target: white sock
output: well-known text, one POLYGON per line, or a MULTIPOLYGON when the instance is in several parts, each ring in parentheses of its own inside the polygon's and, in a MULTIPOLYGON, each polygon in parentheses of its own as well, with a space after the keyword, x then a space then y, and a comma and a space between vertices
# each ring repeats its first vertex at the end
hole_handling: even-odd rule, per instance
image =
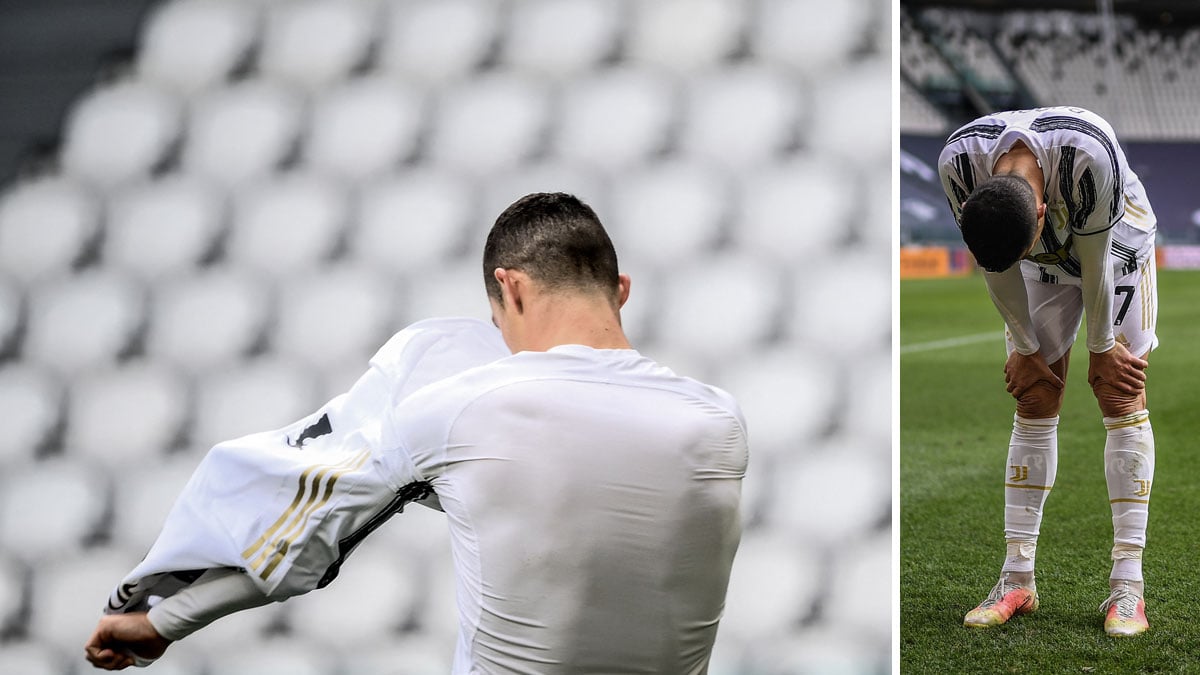
POLYGON ((1141 559, 1145 543, 1149 501, 1154 469, 1154 439, 1147 409, 1119 417, 1103 417, 1107 433, 1105 449, 1105 471, 1114 528, 1114 545, 1112 551, 1113 566, 1110 578, 1143 581, 1141 559))
POLYGON ((1059 418, 1031 419, 1015 416, 1010 443, 1005 478, 1005 536, 1008 543, 1008 550, 1002 572, 1033 572, 1036 547, 1044 505, 1055 479, 1057 464, 1057 429, 1059 418))

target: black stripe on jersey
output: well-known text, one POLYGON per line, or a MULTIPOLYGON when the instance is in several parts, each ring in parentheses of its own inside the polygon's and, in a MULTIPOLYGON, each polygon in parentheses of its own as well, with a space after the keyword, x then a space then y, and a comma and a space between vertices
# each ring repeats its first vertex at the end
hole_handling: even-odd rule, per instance
POLYGON ((1111 248, 1113 255, 1122 260, 1124 264, 1121 269, 1121 274, 1129 274, 1136 270, 1138 265, 1137 260, 1137 250, 1113 239, 1111 243, 1111 248))
POLYGON ((429 482, 412 482, 400 488, 390 502, 380 511, 373 516, 362 526, 338 542, 338 558, 329 566, 317 585, 318 589, 323 588, 333 581, 337 576, 343 563, 353 550, 369 535, 395 514, 400 513, 407 504, 427 497, 434 492, 429 482))
POLYGON ((1039 267, 1040 276, 1040 280, 1042 283, 1046 283, 1057 284, 1057 276, 1048 273, 1044 267, 1039 267))
POLYGON ((955 156, 953 160, 956 172, 960 178, 965 189, 968 195, 973 192, 975 185, 975 178, 968 154, 964 152, 955 156))
POLYGON ((1002 123, 1000 124, 975 124, 964 127, 953 133, 946 141, 946 146, 962 138, 970 137, 997 138, 1007 126, 1002 123))
POLYGON ((1061 129, 1081 132, 1096 139, 1105 148, 1112 168, 1113 184, 1113 197, 1110 206, 1110 224, 1115 223, 1122 211, 1122 196, 1124 181, 1113 140, 1098 127, 1091 123, 1078 118, 1065 116, 1051 116, 1035 120, 1030 126, 1031 130, 1039 133, 1061 129))

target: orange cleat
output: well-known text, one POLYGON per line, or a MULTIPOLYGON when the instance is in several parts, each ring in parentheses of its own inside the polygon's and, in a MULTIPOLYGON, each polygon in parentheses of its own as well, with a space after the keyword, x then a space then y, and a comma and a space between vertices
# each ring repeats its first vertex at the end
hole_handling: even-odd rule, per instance
POLYGON ((965 616, 963 624, 967 627, 984 628, 1004 624, 1013 616, 1031 613, 1039 607, 1039 601, 1035 586, 1024 586, 1010 581, 1006 573, 1000 579, 984 601, 965 616))
POLYGON ((1130 587, 1130 581, 1121 581, 1117 586, 1113 588, 1110 595, 1099 608, 1101 612, 1106 612, 1104 627, 1106 635, 1116 637, 1126 637, 1138 635, 1147 631, 1149 626, 1145 613, 1145 605, 1143 597, 1130 587))

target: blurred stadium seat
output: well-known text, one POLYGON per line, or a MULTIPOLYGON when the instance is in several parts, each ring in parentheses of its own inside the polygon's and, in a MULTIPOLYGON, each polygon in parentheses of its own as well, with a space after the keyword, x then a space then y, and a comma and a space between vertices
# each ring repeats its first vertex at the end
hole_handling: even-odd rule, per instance
POLYGON ((76 182, 65 178, 48 177, 19 183, 7 188, 0 197, 0 270, 19 281, 26 282, 42 280, 68 271, 86 256, 99 234, 99 210, 94 197, 76 182))
MULTIPOLYGON (((146 16, 131 67, 111 70, 72 105, 54 162, 0 189, 0 407, 11 414, 0 442, 0 583, 20 589, 1 604, 0 673, 80 673, 78 651, 109 590, 146 549, 191 470, 214 442, 291 423, 350 386, 385 339, 409 322, 435 315, 490 316, 478 260, 484 235, 503 208, 528 191, 569 191, 591 204, 608 228, 634 288, 622 320, 637 347, 672 368, 729 389, 742 404, 754 448, 743 494, 745 533, 710 673, 780 675, 798 672, 882 672, 889 661, 889 612, 828 611, 829 602, 872 604, 891 593, 875 584, 887 571, 890 460, 889 255, 891 240, 889 6, 879 0, 824 3, 814 0, 163 0, 146 16)), ((458 625, 445 515, 413 505, 369 538, 329 590, 232 616, 179 643, 153 670, 171 675, 422 675, 448 672, 458 625)), ((900 99, 905 110, 924 104, 932 125, 945 123, 916 78, 900 99)), ((1013 25, 994 46, 1003 58, 1034 28, 1013 25)), ((1179 42, 1180 78, 1190 77, 1184 60, 1196 39, 1179 42)))
POLYGON ((28 325, 22 352, 25 357, 65 373, 114 364, 132 348, 145 323, 146 301, 142 288, 122 273, 106 269, 93 269, 71 277, 64 277, 32 289, 29 296, 28 325))
POLYGON ((421 91, 395 78, 375 76, 354 79, 329 86, 315 103, 306 142, 305 159, 314 169, 353 179, 361 179, 397 168, 400 163, 413 155, 420 140, 420 132, 426 121, 426 101, 421 91))
POLYGON ((209 179, 230 186, 259 177, 281 167, 286 159, 295 154, 301 122, 300 99, 284 85, 270 80, 244 80, 206 93, 193 104, 182 159, 185 168, 209 179))
POLYGON ((68 417, 71 421, 64 440, 65 452, 94 464, 105 464, 118 473, 131 466, 150 460, 172 448, 181 437, 188 403, 186 384, 177 373, 159 363, 145 361, 115 369, 95 370, 76 380, 69 394, 68 417))
POLYGON ((152 14, 142 35, 137 64, 138 74, 149 80, 160 82, 185 94, 193 94, 228 80, 248 57, 258 33, 257 11, 251 4, 232 0, 178 0, 163 4, 152 14))
POLYGON ((106 263, 149 280, 155 280, 196 269, 216 253, 227 224, 224 197, 219 191, 205 181, 189 174, 172 173, 159 179, 135 183, 112 193, 108 205, 103 246, 101 254, 106 263))
POLYGON ((272 296, 268 288, 257 282, 253 275, 242 269, 212 268, 199 274, 185 275, 170 279, 155 287, 151 300, 152 320, 146 334, 146 351, 148 355, 194 372, 201 372, 240 360, 257 347, 263 338, 270 316, 272 296))
POLYGON ((61 161, 64 171, 88 182, 109 185, 147 176, 166 160, 181 132, 182 106, 168 94, 149 84, 137 81, 126 81, 98 89, 86 96, 72 112, 66 124, 64 144, 61 161))
POLYGON ((664 153, 670 144, 677 105, 676 84, 669 78, 654 71, 630 68, 616 68, 580 77, 565 84, 561 94, 555 144, 556 151, 565 158, 590 164, 611 171, 638 165, 664 153))
POLYGON ((308 89, 317 89, 331 84, 345 77, 364 62, 371 48, 372 34, 377 24, 373 5, 365 0, 300 0, 268 5, 264 31, 258 57, 259 72, 308 89))
POLYGON ((9 418, 4 434, 0 434, 0 462, 10 469, 32 460, 48 448, 60 426, 64 413, 64 395, 59 381, 43 368, 24 362, 8 363, 0 369, 0 408, 8 412, 9 418))

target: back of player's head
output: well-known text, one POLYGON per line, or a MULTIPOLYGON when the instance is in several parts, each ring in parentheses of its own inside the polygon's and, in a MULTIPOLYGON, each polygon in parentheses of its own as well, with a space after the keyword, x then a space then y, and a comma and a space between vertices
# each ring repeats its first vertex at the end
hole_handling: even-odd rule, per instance
POLYGON ((963 205, 960 220, 961 232, 965 243, 980 266, 991 272, 1004 271, 1017 262, 1031 247, 1037 232, 1037 200, 1030 183, 1018 176, 1005 174, 990 177, 977 186, 963 205))
POLYGON ((520 270, 549 290, 597 291, 609 294, 615 300, 619 292, 617 256, 609 237, 594 211, 575 196, 563 193, 534 193, 521 198, 508 207, 496 220, 486 240, 483 257, 483 272, 488 295, 495 300, 502 303, 500 286, 493 274, 496 268, 520 270))

